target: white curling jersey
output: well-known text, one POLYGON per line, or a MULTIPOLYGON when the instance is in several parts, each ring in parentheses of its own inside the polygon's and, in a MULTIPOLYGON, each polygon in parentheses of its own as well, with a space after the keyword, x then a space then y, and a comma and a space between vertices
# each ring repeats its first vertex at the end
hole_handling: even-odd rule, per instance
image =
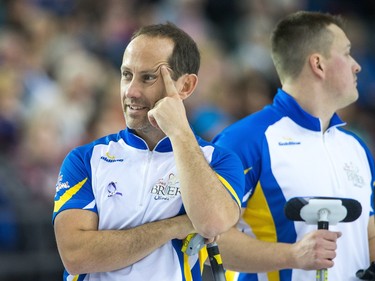
MULTIPOLYGON (((170 141, 167 137, 160 141, 153 151, 149 150, 145 142, 133 133, 129 128, 116 134, 107 136, 89 144, 76 148, 68 154, 62 165, 57 183, 53 219, 62 211, 75 208, 89 210, 96 213, 99 218, 98 230, 111 230, 132 228, 147 223, 173 217, 185 213, 180 194, 180 185, 170 141)), ((206 254, 201 251, 200 255, 188 256, 181 251, 182 241, 175 239, 165 244, 138 262, 128 267, 111 272, 84 274, 75 277, 65 271, 63 281, 105 281, 182 280, 202 280, 201 276, 204 260, 197 257, 206 254)), ((197 137, 198 142, 208 162, 217 174, 232 197, 240 206, 243 193, 244 180, 241 163, 237 156, 213 145, 197 137)))
MULTIPOLYGON (((343 235, 338 240, 337 256, 334 260, 335 264, 333 268, 328 269, 328 280, 339 281, 357 281, 355 274, 357 270, 366 268, 370 265, 367 229, 370 216, 374 216, 374 162, 369 150, 358 137, 342 128, 344 124, 336 114, 332 118, 326 131, 322 132, 320 120, 305 112, 289 94, 279 89, 272 104, 230 126, 215 138, 214 143, 235 151, 241 158, 245 173, 245 190, 242 205, 245 210, 242 221, 238 226, 242 231, 263 241, 293 243, 299 240, 307 233, 317 229, 317 225, 308 225, 304 222, 294 222, 287 219, 284 213, 285 202, 294 197, 306 197, 315 196, 351 198, 360 202, 362 206, 362 214, 356 221, 329 226, 330 230, 341 231, 343 235)), ((256 274, 228 273, 228 280, 275 281, 302 281, 315 280, 315 271, 294 270, 288 269, 280 271, 256 274)))

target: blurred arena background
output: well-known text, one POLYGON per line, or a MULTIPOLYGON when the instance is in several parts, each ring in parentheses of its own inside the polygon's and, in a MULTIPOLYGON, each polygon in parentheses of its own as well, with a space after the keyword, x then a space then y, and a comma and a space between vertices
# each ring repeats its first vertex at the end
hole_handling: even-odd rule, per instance
MULTIPOLYGON (((359 102, 342 112, 342 116, 375 152, 375 33, 375 0, 231 0, 21 0, 0 0, 0 281, 47 281, 62 280, 62 265, 56 249, 51 218, 55 188, 59 167, 63 158, 71 148, 106 134, 116 132, 125 126, 120 104, 120 66, 124 49, 135 29, 145 24, 171 21, 189 33, 198 43, 202 56, 199 87, 196 92, 186 103, 188 114, 195 131, 208 140, 230 123, 258 110, 271 101, 279 84, 269 54, 269 35, 275 23, 286 14, 298 10, 315 10, 342 14, 348 21, 348 35, 352 43, 352 54, 362 67, 362 72, 358 75, 359 102)), ((207 273, 204 280, 211 280, 207 273)))

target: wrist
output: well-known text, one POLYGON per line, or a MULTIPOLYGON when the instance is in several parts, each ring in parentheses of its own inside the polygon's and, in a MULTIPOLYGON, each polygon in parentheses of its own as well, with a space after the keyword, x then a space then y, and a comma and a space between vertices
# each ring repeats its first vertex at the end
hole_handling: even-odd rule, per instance
POLYGON ((291 268, 300 269, 301 267, 299 263, 299 259, 298 248, 295 244, 282 243, 283 247, 286 250, 282 251, 282 264, 280 265, 281 269, 291 268))
POLYGON ((174 237, 171 239, 183 239, 188 235, 195 232, 195 230, 190 221, 190 220, 187 215, 181 215, 168 219, 168 225, 166 226, 170 229, 172 237, 174 237))

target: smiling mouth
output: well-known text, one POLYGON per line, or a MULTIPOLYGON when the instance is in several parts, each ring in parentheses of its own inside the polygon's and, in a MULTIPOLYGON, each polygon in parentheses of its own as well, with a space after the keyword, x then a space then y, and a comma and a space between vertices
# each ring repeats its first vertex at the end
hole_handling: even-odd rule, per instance
POLYGON ((145 107, 132 105, 128 105, 127 107, 132 110, 143 110, 147 108, 145 107))

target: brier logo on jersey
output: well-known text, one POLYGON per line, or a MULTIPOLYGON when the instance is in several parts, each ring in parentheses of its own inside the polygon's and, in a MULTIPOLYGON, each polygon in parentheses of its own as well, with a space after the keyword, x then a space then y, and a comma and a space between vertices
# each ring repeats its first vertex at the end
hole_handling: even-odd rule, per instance
POLYGON ((169 200, 175 197, 180 195, 180 190, 178 178, 172 173, 170 173, 167 180, 160 179, 151 189, 150 193, 154 195, 154 200, 169 200))
POLYGON ((351 162, 349 163, 345 163, 344 166, 344 171, 346 172, 348 180, 350 181, 356 186, 361 188, 364 187, 365 183, 365 182, 363 178, 360 174, 359 168, 356 166, 351 162))

